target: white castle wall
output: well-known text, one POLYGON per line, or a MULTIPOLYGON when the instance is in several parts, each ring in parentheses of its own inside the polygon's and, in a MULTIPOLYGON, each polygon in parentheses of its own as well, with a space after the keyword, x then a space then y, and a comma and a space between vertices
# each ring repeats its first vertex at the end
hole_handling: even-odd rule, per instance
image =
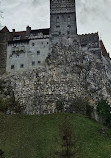
POLYGON ((46 58, 49 53, 49 39, 48 37, 46 38, 36 39, 32 39, 27 43, 21 43, 13 44, 9 44, 7 50, 7 62, 6 71, 8 72, 12 72, 25 70, 37 68, 37 67, 45 65, 44 64, 44 62, 46 58), (12 52, 15 51, 14 53, 12 52), (18 52, 19 50, 19 54, 18 52))

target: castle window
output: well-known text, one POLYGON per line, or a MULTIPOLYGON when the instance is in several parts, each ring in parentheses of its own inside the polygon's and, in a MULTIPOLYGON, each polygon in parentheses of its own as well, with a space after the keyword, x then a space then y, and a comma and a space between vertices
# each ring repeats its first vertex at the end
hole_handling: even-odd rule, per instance
POLYGON ((23 68, 24 66, 24 64, 22 64, 21 63, 20 68, 23 68))
POLYGON ((12 54, 16 53, 14 52, 16 51, 12 51, 12 54))
POLYGON ((35 46, 35 43, 32 43, 32 46, 35 46))
POLYGON ((38 61, 38 64, 42 63, 40 62, 42 61, 38 61))
POLYGON ((71 32, 67 31, 67 35, 71 34, 69 33, 71 32))
POLYGON ((14 40, 20 40, 20 35, 15 35, 13 39, 14 40))
POLYGON ((58 16, 56 19, 56 27, 60 27, 60 20, 58 16))
POLYGON ((11 69, 14 69, 14 65, 11 65, 11 69))
POLYGON ((21 53, 24 53, 23 49, 22 51, 21 49, 21 53))
POLYGON ((68 23, 68 27, 71 27, 71 24, 70 26, 71 22, 70 16, 68 16, 67 23, 68 23))
POLYGON ((37 55, 40 55, 40 51, 37 51, 37 55))
POLYGON ((19 57, 19 54, 17 54, 16 57, 19 57))
POLYGON ((59 32, 59 35, 61 35, 61 32, 59 32))
POLYGON ((32 66, 35 66, 35 61, 32 61, 32 66))

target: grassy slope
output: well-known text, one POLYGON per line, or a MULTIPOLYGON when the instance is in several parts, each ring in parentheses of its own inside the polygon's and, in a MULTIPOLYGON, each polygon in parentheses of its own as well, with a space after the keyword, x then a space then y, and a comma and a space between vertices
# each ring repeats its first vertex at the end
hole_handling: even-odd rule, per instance
POLYGON ((107 134, 107 136, 100 134, 99 130, 102 126, 100 125, 94 121, 90 120, 84 116, 72 114, 53 114, 45 116, 28 116, 18 115, 8 116, 1 114, 0 115, 0 147, 5 153, 5 157, 8 158, 55 158, 54 154, 60 146, 58 145, 59 143, 58 139, 59 137, 59 128, 58 128, 62 123, 66 116, 69 116, 69 120, 70 120, 73 126, 75 133, 75 134, 81 145, 81 149, 82 156, 78 156, 81 158, 111 158, 111 131, 107 129, 106 128, 107 134))

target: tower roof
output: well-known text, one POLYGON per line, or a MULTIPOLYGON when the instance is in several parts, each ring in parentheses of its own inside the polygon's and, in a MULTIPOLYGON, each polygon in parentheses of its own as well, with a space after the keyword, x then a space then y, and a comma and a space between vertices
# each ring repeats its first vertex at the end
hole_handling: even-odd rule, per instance
POLYGON ((8 28, 6 26, 3 28, 2 29, 0 32, 4 33, 9 32, 8 28))
POLYGON ((100 40, 100 43, 102 51, 102 55, 108 57, 109 57, 109 54, 106 49, 102 40, 100 40))

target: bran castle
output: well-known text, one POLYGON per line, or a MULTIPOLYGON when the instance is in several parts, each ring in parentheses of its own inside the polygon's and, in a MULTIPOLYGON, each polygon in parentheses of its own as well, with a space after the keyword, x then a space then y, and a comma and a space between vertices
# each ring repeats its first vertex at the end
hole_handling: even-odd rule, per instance
POLYGON ((111 63, 109 55, 103 43, 99 38, 98 33, 94 33, 82 35, 78 35, 77 32, 76 15, 75 0, 50 0, 50 28, 44 29, 32 30, 31 27, 27 26, 25 31, 16 32, 14 28, 11 33, 6 26, 0 32, 0 74, 5 83, 3 92, 0 92, 3 96, 11 96, 13 91, 14 98, 19 101, 20 105, 25 108, 24 112, 28 114, 33 114, 50 113, 56 111, 56 101, 61 99, 64 103, 64 109, 67 110, 75 97, 81 97, 87 98, 88 101, 96 107, 95 103, 101 98, 106 98, 111 104, 111 63))
POLYGON ((12 32, 10 32, 5 26, 1 31, 1 37, 2 43, 1 41, 0 45, 5 44, 6 41, 8 46, 4 49, 6 49, 1 55, 5 52, 7 54, 3 57, 7 59, 3 60, 2 57, 1 58, 3 61, 3 66, 1 68, 7 69, 6 70, 6 72, 22 71, 30 69, 34 69, 41 66, 44 66, 46 57, 50 54, 52 47, 56 44, 62 44, 66 46, 71 45, 79 46, 82 50, 86 50, 88 49, 93 52, 96 53, 102 53, 100 54, 106 57, 109 57, 109 55, 105 49, 103 43, 99 39, 98 33, 82 35, 77 35, 76 13, 75 4, 75 0, 51 0, 50 3, 50 28, 47 29, 31 30, 31 27, 27 26, 26 31, 16 32, 14 28, 12 32), (4 43, 3 42, 3 34, 7 34, 4 43))

